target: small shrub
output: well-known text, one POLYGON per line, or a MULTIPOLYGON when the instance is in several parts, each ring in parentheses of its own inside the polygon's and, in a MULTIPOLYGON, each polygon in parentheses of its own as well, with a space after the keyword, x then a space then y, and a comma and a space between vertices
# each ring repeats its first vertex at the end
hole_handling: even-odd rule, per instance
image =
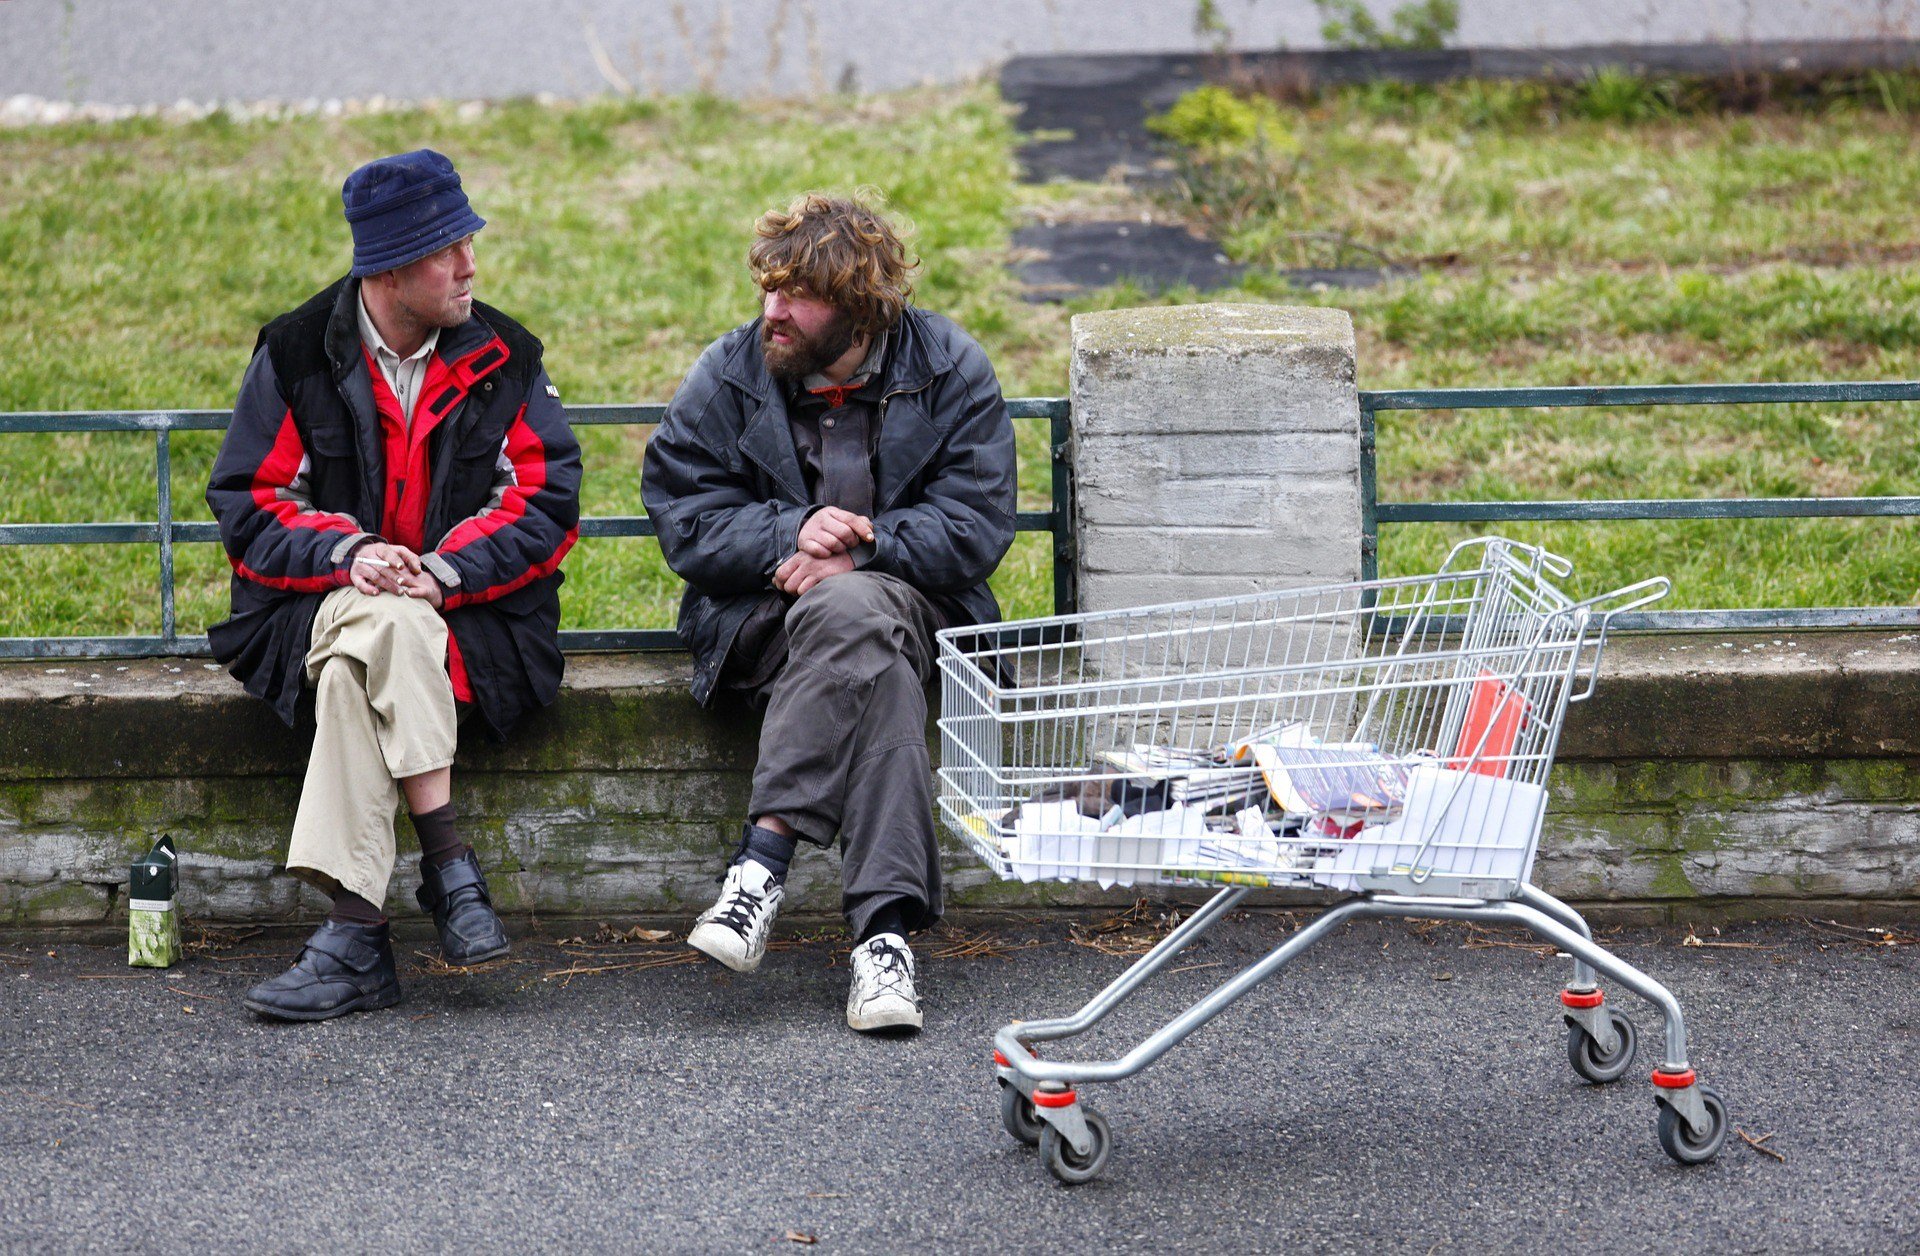
POLYGON ((1393 79, 1375 79, 1339 89, 1346 98, 1364 114, 1382 120, 1420 122, 1436 111, 1440 98, 1435 88, 1393 79))
POLYGON ((1570 113, 1593 121, 1623 123, 1642 122, 1674 115, 1677 92, 1675 83, 1665 80, 1650 80, 1613 68, 1606 68, 1587 78, 1575 90, 1569 102, 1570 113))
POLYGON ((1274 102, 1263 97, 1243 97, 1220 85, 1205 85, 1183 95, 1167 112, 1148 119, 1147 129, 1187 149, 1209 155, 1256 145, 1277 152, 1291 152, 1298 144, 1274 102))
POLYGON ((1466 79, 1444 87, 1439 94, 1444 103, 1451 105, 1461 124, 1471 129, 1499 129, 1536 123, 1552 107, 1552 95, 1547 86, 1537 82, 1483 79, 1466 79))
POLYGON ((1242 97, 1223 87, 1209 84, 1185 94, 1167 113, 1148 119, 1147 127, 1177 145, 1175 195, 1206 217, 1228 222, 1252 216, 1281 217, 1296 203, 1300 169, 1299 142, 1276 104, 1265 96, 1242 97))
POLYGON ((1384 25, 1373 16, 1362 0, 1313 0, 1325 20, 1321 34, 1333 47, 1348 49, 1440 49, 1458 29, 1459 7, 1457 0, 1416 0, 1396 8, 1384 25))

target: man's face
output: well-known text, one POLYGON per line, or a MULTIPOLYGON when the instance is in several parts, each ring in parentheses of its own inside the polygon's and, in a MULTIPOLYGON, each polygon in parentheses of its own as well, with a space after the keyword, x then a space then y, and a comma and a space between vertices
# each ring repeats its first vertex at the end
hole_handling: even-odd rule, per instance
POLYGON ((852 318, 831 304, 798 288, 783 288, 763 293, 763 320, 760 333, 763 356, 769 372, 778 378, 802 378, 821 371, 844 355, 855 340, 852 318))
POLYGON ((469 237, 389 273, 395 304, 425 327, 446 329, 460 326, 469 319, 472 302, 471 286, 476 270, 473 236, 469 237))

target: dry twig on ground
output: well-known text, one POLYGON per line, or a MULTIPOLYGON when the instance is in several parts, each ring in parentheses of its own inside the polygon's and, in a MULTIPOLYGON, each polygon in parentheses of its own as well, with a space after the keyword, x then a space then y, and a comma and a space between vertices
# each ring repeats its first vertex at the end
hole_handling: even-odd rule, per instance
POLYGON ((1757 1136, 1750 1135, 1743 1129, 1736 1126, 1736 1133, 1750 1146, 1762 1153, 1769 1156, 1782 1163, 1786 1162, 1786 1156, 1774 1149, 1765 1145, 1767 1141, 1774 1137, 1774 1133, 1770 1132, 1757 1136))
POLYGON ((1819 931, 1841 937, 1857 945, 1878 948, 1920 944, 1920 937, 1888 927, 1846 925, 1834 920, 1816 920, 1801 917, 1800 923, 1819 931))
POLYGON ((416 949, 412 954, 420 961, 418 975, 429 977, 443 977, 490 973, 513 965, 516 961, 509 957, 503 957, 470 966, 450 965, 437 953, 416 949))
POLYGON ((558 947, 602 947, 635 943, 656 943, 666 940, 675 935, 669 930, 647 928, 637 925, 621 931, 602 921, 592 938, 578 935, 554 940, 549 944, 558 947))
POLYGON ((697 964, 705 958, 698 952, 688 949, 682 950, 640 952, 630 959, 619 962, 593 965, 575 964, 566 968, 543 971, 543 978, 561 980, 563 989, 574 977, 624 971, 634 971, 697 964))
POLYGON ((93 1111, 97 1110, 95 1105, 65 1099, 35 1091, 16 1088, 12 1092, 45 1103, 93 1111))
POLYGON ((1019 951, 1047 945, 1041 938, 1031 938, 1018 942, 1012 942, 988 930, 971 931, 954 926, 941 926, 922 944, 924 956, 931 959, 1005 958, 1019 951))
POLYGON ((1494 936, 1494 931, 1472 922, 1465 924, 1467 936, 1461 945, 1462 949, 1488 949, 1495 948, 1516 949, 1530 952, 1542 958, 1552 959, 1560 953, 1556 944, 1533 941, 1517 941, 1494 936))
POLYGON ((1115 958, 1135 958, 1148 952, 1179 924, 1182 913, 1177 906, 1157 913, 1143 896, 1124 911, 1087 925, 1076 922, 1070 925, 1069 940, 1075 944, 1115 958))
POLYGON ((261 927, 214 926, 188 921, 185 926, 194 936, 183 941, 182 953, 195 958, 225 961, 272 957, 256 955, 235 956, 226 954, 242 943, 265 932, 261 927))
MULTIPOLYGON (((1751 942, 1727 941, 1700 937, 1689 923, 1686 936, 1681 941, 1681 946, 1692 947, 1771 950, 1779 947, 1751 942)), ((1713 928, 1712 932, 1718 936, 1718 928, 1713 928)))

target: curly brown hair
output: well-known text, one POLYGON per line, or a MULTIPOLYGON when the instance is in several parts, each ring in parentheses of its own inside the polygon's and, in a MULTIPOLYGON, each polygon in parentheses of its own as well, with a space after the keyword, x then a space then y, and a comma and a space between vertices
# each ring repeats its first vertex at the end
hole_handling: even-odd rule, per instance
POLYGON ((907 274, 915 266, 892 222, 861 200, 810 192, 797 197, 785 210, 769 210, 755 223, 756 240, 747 257, 753 278, 762 290, 797 289, 833 305, 851 318, 856 336, 874 335, 894 326, 913 293, 907 274))

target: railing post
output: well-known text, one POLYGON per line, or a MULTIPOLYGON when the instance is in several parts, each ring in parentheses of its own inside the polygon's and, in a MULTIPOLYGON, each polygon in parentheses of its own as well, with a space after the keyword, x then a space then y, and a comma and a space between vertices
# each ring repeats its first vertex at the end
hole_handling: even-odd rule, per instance
POLYGON ((1068 401, 1054 403, 1049 423, 1052 513, 1051 530, 1053 565, 1054 614, 1072 614, 1078 609, 1074 562, 1075 558, 1072 466, 1071 455, 1071 407, 1068 401))
POLYGON ((1378 504, 1376 469, 1376 413, 1364 392, 1360 397, 1359 415, 1360 427, 1359 469, 1361 526, 1361 579, 1371 581, 1378 578, 1379 559, 1378 504))
POLYGON ((174 551, 170 456, 170 426, 162 426, 157 433, 156 460, 158 504, 158 538, 160 565, 162 629, 162 645, 170 651, 176 643, 176 614, 174 580, 174 551))
POLYGON ((1356 580, 1362 571, 1360 421, 1355 378, 1355 343, 1350 316, 1337 309, 1261 305, 1205 304, 1083 313, 1072 318, 1071 405, 1077 590, 1082 612, 1356 580))

